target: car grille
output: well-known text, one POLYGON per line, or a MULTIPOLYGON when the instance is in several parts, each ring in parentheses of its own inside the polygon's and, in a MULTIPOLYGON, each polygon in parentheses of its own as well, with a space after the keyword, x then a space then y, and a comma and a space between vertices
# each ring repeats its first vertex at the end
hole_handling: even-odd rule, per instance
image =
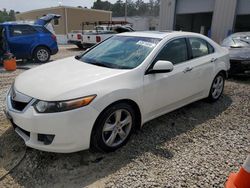
POLYGON ((13 109, 20 111, 23 111, 24 109, 28 104, 28 103, 16 101, 11 99, 11 104, 13 109))
POLYGON ((9 102, 12 108, 17 111, 23 111, 25 109, 32 99, 32 98, 17 91, 12 87, 11 91, 9 93, 9 102))

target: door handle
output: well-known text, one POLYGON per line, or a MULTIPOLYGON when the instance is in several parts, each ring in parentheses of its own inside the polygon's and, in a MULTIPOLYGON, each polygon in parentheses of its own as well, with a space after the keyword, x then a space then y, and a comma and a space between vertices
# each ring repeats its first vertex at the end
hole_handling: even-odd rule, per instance
POLYGON ((192 71, 194 69, 192 67, 188 67, 186 68, 185 68, 183 72, 186 73, 192 71))
POLYGON ((211 61, 211 63, 215 63, 213 62, 217 61, 217 58, 212 58, 211 61))

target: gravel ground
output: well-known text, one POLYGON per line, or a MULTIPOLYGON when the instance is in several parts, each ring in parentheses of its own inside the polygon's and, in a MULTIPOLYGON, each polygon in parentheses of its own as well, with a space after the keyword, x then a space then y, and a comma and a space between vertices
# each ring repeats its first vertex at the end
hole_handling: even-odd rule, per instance
MULTIPOLYGON (((22 140, 17 136, 4 116, 2 112, 4 105, 4 97, 7 90, 14 78, 24 70, 18 70, 11 73, 7 73, 0 69, 0 176, 10 169, 26 154, 21 164, 0 182, 0 187, 117 187, 224 187, 224 184, 230 172, 237 171, 246 158, 250 137, 250 78, 243 78, 231 79, 226 82, 224 94, 218 102, 211 104, 201 101, 196 102, 180 109, 158 118, 145 124, 142 130, 131 137, 131 139, 126 146, 115 152, 107 154, 85 151, 69 154, 58 154, 43 152, 28 148, 26 148, 22 140)), ((52 59, 56 59, 79 53, 77 49, 70 47, 61 47, 60 52, 52 59)))

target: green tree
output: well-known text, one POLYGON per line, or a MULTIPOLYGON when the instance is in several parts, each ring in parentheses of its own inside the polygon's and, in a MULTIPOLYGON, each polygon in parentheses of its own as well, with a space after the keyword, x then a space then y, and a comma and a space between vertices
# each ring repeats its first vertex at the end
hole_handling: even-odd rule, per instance
POLYGON ((137 13, 136 6, 135 8, 135 3, 131 0, 127 0, 127 15, 130 16, 135 16, 137 13))
POLYGON ((123 1, 121 0, 117 0, 116 4, 115 2, 112 8, 112 15, 115 17, 125 16, 125 5, 123 1))
POLYGON ((15 19, 15 11, 14 10, 10 10, 8 13, 6 9, 2 9, 4 10, 0 11, 0 23, 8 21, 14 21, 15 19))
POLYGON ((113 7, 112 3, 111 3, 107 1, 104 1, 98 0, 94 2, 92 8, 92 9, 107 10, 112 10, 112 5, 113 7))
MULTIPOLYGON (((145 0, 127 0, 127 15, 130 16, 155 16, 159 16, 159 12, 160 0, 149 0, 148 4, 143 1, 145 0)), ((113 15, 115 17, 121 17, 125 15, 125 0, 118 0, 113 4, 107 1, 97 0, 93 3, 93 4, 92 8, 95 9, 108 10, 113 12, 112 16, 113 15)))

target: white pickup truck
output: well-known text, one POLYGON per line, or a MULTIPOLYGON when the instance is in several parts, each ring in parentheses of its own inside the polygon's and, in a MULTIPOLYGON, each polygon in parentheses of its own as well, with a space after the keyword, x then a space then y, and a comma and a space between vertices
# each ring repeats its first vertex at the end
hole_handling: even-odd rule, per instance
POLYGON ((82 45, 82 35, 83 35, 81 30, 72 30, 71 32, 67 34, 68 42, 69 44, 73 44, 77 46, 77 47, 81 49, 83 48, 82 45))
POLYGON ((84 49, 90 48, 91 47, 98 43, 103 41, 112 36, 118 33, 126 32, 130 32, 135 31, 129 26, 123 26, 119 25, 117 26, 97 26, 95 30, 87 32, 82 35, 82 43, 81 43, 84 49))
POLYGON ((129 32, 134 31, 131 26, 127 25, 124 26, 120 25, 99 25, 94 27, 96 29, 92 30, 75 30, 68 34, 68 43, 77 45, 78 47, 82 49, 86 49, 91 47, 96 44, 114 35, 115 34, 125 32, 129 32))
MULTIPOLYGON (((83 49, 83 44, 82 46, 83 41, 86 41, 87 41, 88 38, 87 35, 91 35, 95 33, 95 34, 99 33, 98 34, 105 32, 111 31, 112 29, 113 28, 105 25, 101 25, 99 26, 94 27, 94 30, 73 30, 69 33, 67 34, 68 42, 69 44, 73 44, 77 46, 78 48, 83 49), (83 40, 83 36, 84 36, 84 40, 83 40)), ((104 36, 101 37, 104 38, 104 36)), ((91 38, 92 40, 92 37, 91 38)))

